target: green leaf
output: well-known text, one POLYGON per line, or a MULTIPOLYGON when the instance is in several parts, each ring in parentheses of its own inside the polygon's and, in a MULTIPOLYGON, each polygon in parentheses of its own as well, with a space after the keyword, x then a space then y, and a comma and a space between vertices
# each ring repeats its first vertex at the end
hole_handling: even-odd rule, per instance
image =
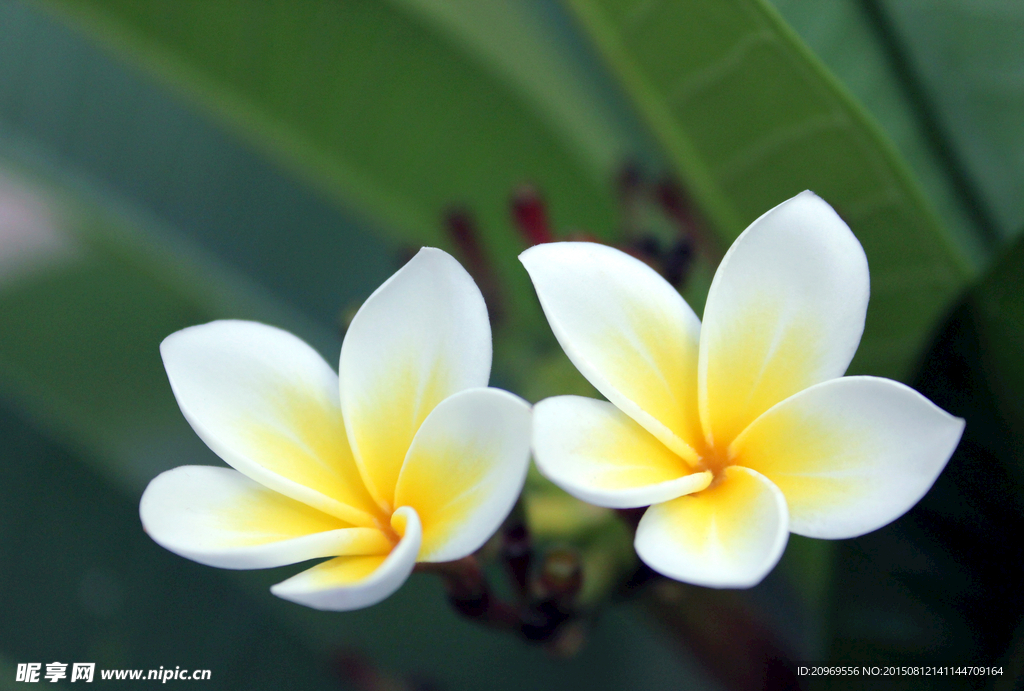
POLYGON ((506 9, 415 0, 370 3, 324 0, 296 3, 285 0, 210 2, 141 3, 130 0, 50 0, 43 5, 148 66, 182 92, 201 103, 338 202, 409 243, 452 246, 441 230, 444 213, 453 207, 466 208, 476 217, 484 246, 506 295, 512 324, 542 325, 527 279, 515 259, 524 244, 509 226, 508 201, 513 190, 525 180, 537 185, 551 204, 552 221, 557 228, 582 228, 606 238, 617 219, 610 181, 624 149, 640 150, 623 131, 621 117, 609 110, 599 82, 565 57, 571 52, 552 44, 552 28, 541 25, 543 12, 511 4, 506 9))
MULTIPOLYGON (((1021 356, 1024 351, 1024 249, 1024 234, 972 290, 970 297, 973 321, 980 341, 984 375, 990 389, 995 396, 1001 415, 1011 428, 1019 444, 1024 444, 1024 363, 1021 356)), ((1016 473, 1020 486, 1024 489, 1024 454, 1018 454, 1017 462, 1012 469, 1016 473)))
POLYGON ((191 245, 229 269, 246 277, 327 329, 336 332, 339 312, 350 304, 358 304, 396 269, 396 253, 364 217, 341 212, 332 202, 250 147, 203 111, 196 111, 144 71, 107 53, 89 37, 72 30, 32 6, 14 2, 0 4, 0 118, 0 138, 18 143, 50 170, 61 173, 73 185, 84 180, 107 195, 104 203, 130 207, 145 235, 156 229, 171 247, 183 249, 191 245))
POLYGON ((916 0, 875 0, 892 22, 900 39, 907 47, 916 70, 953 145, 961 155, 966 167, 983 192, 984 202, 990 209, 1001 237, 1008 240, 1024 227, 1024 159, 1020 155, 1024 142, 1024 78, 1020 57, 1024 52, 1024 4, 1013 0, 945 0, 939 3, 916 0))
POLYGON ((589 163, 603 181, 627 159, 656 159, 657 153, 649 149, 654 145, 637 132, 635 119, 621 99, 616 99, 615 86, 589 57, 581 37, 574 31, 568 17, 553 4, 531 0, 509 3, 482 3, 475 0, 393 0, 397 3, 420 14, 425 21, 438 27, 453 41, 466 47, 466 54, 490 67, 495 76, 505 81, 522 96, 566 143, 575 148, 580 159, 589 163))
MULTIPOLYGON (((538 322, 527 285, 513 259, 522 242, 509 231, 505 203, 509 190, 525 178, 539 184, 552 204, 557 227, 583 227, 607 238, 614 216, 607 182, 621 152, 644 155, 644 140, 602 95, 608 90, 581 59, 552 39, 573 33, 555 29, 534 3, 511 4, 504 9, 452 0, 404 0, 374 5, 316 2, 296 6, 282 3, 99 3, 94 0, 53 0, 49 3, 121 48, 127 47, 347 205, 399 229, 418 242, 446 244, 438 232, 440 213, 455 202, 476 212, 517 326, 538 322)), ((650 3, 573 0, 574 9, 645 118, 695 200, 725 242, 766 209, 807 187, 823 195, 847 218, 869 252, 874 287, 866 334, 853 370, 903 377, 935 320, 968 274, 967 263, 944 232, 895 152, 869 120, 768 7, 757 1, 650 3)))
POLYGON ((632 0, 568 0, 573 9, 669 155, 682 182, 722 239, 728 242, 765 210, 805 189, 813 189, 831 203, 849 223, 867 251, 872 277, 872 297, 865 334, 851 371, 906 378, 935 322, 966 280, 970 268, 937 219, 891 144, 770 7, 757 0, 692 0, 676 2, 636 2, 632 0))
POLYGON ((0 249, 0 383, 6 396, 28 410, 38 423, 83 452, 110 480, 135 493, 158 472, 188 460, 216 460, 184 422, 167 384, 158 349, 162 339, 179 328, 223 317, 260 319, 294 329, 321 347, 332 342, 324 332, 284 308, 278 301, 180 240, 174 248, 156 239, 162 234, 139 216, 126 216, 114 200, 94 191, 91 195, 29 158, 27 153, 0 139, 0 207, 5 213, 5 240, 0 249))
MULTIPOLYGON (((793 0, 773 0, 774 5, 816 55, 882 126, 916 175, 944 224, 975 267, 984 266, 994 252, 986 220, 971 216, 969 202, 949 166, 958 167, 959 160, 949 160, 956 152, 950 152, 945 133, 934 128, 934 114, 924 98, 915 98, 905 83, 916 78, 897 61, 905 56, 901 45, 890 46, 888 33, 884 36, 865 8, 872 0, 837 0, 825 3, 810 3, 793 0)), ((915 80, 914 87, 920 90, 920 86, 915 80)))

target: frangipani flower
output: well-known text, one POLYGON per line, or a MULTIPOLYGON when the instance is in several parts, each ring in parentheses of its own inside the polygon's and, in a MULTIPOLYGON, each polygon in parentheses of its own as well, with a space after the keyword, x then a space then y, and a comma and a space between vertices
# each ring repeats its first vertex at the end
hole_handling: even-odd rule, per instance
POLYGON ((165 472, 152 481, 141 499, 140 512, 145 529, 160 546, 209 566, 238 569, 273 567, 317 558, 334 557, 272 587, 279 597, 322 610, 348 610, 375 604, 399 588, 417 563, 455 560, 473 553, 492 535, 510 511, 524 483, 529 457, 531 411, 519 397, 487 386, 491 364, 491 334, 483 298, 469 275, 452 257, 437 249, 424 249, 369 297, 352 321, 341 350, 339 375, 305 342, 279 329, 253 322, 220 321, 181 330, 164 340, 160 348, 172 388, 183 414, 203 441, 234 469, 188 465, 165 472))
POLYGON ((576 498, 610 508, 648 507, 636 531, 635 547, 640 558, 655 570, 674 579, 714 587, 749 587, 759 582, 780 559, 790 532, 817 538, 848 538, 877 529, 908 511, 931 487, 958 443, 964 425, 913 390, 892 380, 865 376, 843 377, 862 336, 869 291, 867 259, 855 236, 828 204, 807 191, 764 214, 737 239, 719 266, 708 295, 703 325, 675 289, 643 263, 613 248, 584 242, 537 245, 521 254, 552 329, 573 364, 610 402, 572 396, 549 398, 534 406, 534 455, 541 472, 576 498))

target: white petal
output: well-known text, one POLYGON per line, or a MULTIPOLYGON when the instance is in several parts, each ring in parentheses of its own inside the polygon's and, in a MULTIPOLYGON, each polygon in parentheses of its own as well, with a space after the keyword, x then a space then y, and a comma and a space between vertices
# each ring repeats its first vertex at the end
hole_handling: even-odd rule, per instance
POLYGON ((788 539, 788 518, 785 499, 779 489, 761 475, 749 469, 734 466, 726 468, 720 481, 704 491, 652 506, 644 515, 637 528, 635 546, 638 556, 651 568, 670 578, 703 586, 722 588, 744 588, 756 585, 772 570, 782 555, 788 539))
POLYGON ((422 523, 423 533, 420 561, 447 561, 462 558, 476 551, 494 534, 515 504, 525 480, 529 459, 531 415, 530 406, 518 397, 499 389, 483 388, 460 392, 441 402, 425 420, 413 441, 399 477, 395 494, 396 505, 414 507, 422 523))
POLYGON ((700 347, 699 387, 701 419, 706 433, 717 449, 722 450, 752 421, 768 408, 804 388, 843 375, 856 350, 863 330, 869 291, 868 267, 864 251, 848 227, 829 205, 812 193, 804 192, 763 215, 741 234, 725 256, 712 283, 705 308, 700 347))
POLYGON ((218 321, 177 331, 162 342, 161 352, 172 390, 186 419, 206 444, 231 466, 268 488, 357 525, 372 526, 379 510, 366 490, 347 443, 337 390, 337 375, 311 347, 290 333, 266 325, 243 321, 218 321))
POLYGON ((384 508, 394 508, 393 494, 400 469, 413 438, 426 416, 445 398, 464 389, 487 386, 491 363, 491 334, 486 309, 481 293, 467 272, 449 255, 437 249, 424 248, 375 292, 358 311, 345 336, 340 362, 341 400, 350 441, 370 491, 384 508))
POLYGON ((421 526, 415 511, 407 506, 394 512, 393 525, 404 536, 388 556, 343 556, 324 562, 271 587, 271 592, 280 598, 320 610, 331 611, 348 611, 376 604, 394 593, 407 580, 415 565, 422 538, 421 526))
POLYGON ((757 470, 775 483, 787 498, 794 533, 819 538, 848 538, 870 532, 898 518, 920 500, 936 480, 959 442, 965 422, 944 412, 914 390, 892 380, 869 377, 845 377, 816 385, 782 402, 765 413, 737 438, 729 451, 733 462, 757 470))
POLYGON ((163 473, 150 482, 140 501, 140 514, 144 528, 153 540, 172 552, 201 563, 222 568, 243 569, 275 567, 315 558, 345 554, 372 555, 389 553, 392 544, 382 532, 372 528, 356 527, 264 487, 234 470, 214 467, 184 466, 163 473))
POLYGON ((641 426, 610 403, 577 396, 560 396, 542 400, 534 408, 534 450, 537 467, 543 475, 574 497, 595 505, 611 508, 628 508, 646 506, 705 489, 712 479, 711 472, 696 472, 682 459, 641 426))
POLYGON ((593 243, 562 242, 538 245, 519 255, 531 278, 553 333, 574 365, 605 397, 679 455, 696 462, 702 439, 696 396, 697 351, 701 322, 673 287, 646 264, 616 249, 593 243))

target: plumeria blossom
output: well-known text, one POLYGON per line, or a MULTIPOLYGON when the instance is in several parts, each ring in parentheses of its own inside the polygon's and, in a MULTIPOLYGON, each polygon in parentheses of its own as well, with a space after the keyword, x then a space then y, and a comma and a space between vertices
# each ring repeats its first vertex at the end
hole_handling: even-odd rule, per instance
POLYGON ((534 453, 540 472, 571 494, 590 503, 613 508, 648 507, 637 528, 634 546, 640 558, 656 571, 674 579, 711 587, 748 587, 760 582, 780 558, 790 533, 819 538, 849 538, 875 530, 907 512, 931 487, 958 443, 965 423, 896 381, 868 376, 843 377, 862 336, 869 293, 868 265, 862 247, 832 207, 806 191, 761 216, 736 240, 717 270, 706 303, 703 325, 678 292, 645 264, 613 248, 589 243, 553 243, 534 247, 521 254, 552 329, 570 360, 609 402, 574 396, 551 397, 534 406, 534 453))
POLYGON ((491 363, 491 334, 484 300, 470 276, 453 258, 438 249, 424 249, 372 294, 353 319, 342 346, 338 375, 308 344, 282 330, 254 322, 219 321, 178 331, 161 343, 161 352, 174 395, 186 419, 205 443, 233 468, 185 466, 161 474, 150 483, 141 500, 140 513, 145 530, 162 547, 203 564, 234 569, 273 567, 317 558, 332 557, 270 588, 279 597, 322 610, 348 610, 375 604, 399 588, 417 563, 455 560, 473 553, 493 534, 510 511, 524 483, 529 455, 531 412, 524 400, 488 385, 491 363))

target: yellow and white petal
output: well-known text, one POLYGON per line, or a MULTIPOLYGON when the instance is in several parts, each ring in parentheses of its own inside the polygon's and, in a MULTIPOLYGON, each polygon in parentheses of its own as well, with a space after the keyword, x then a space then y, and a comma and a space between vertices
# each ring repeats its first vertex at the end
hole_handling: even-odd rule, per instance
POLYGON ((706 435, 719 450, 723 449, 762 412, 806 387, 843 375, 852 358, 862 335, 869 291, 868 267, 863 249, 846 224, 824 200, 806 191, 767 212, 744 231, 729 250, 716 273, 707 299, 701 335, 699 375, 700 412, 706 435))
POLYGON ((448 561, 465 557, 480 548, 500 526, 514 505, 524 484, 529 462, 531 410, 525 401, 507 392, 491 388, 480 388, 458 393, 441 402, 424 421, 412 443, 399 477, 395 493, 396 505, 414 507, 422 524, 423 541, 419 561, 448 561))
POLYGON ((701 322, 675 289, 646 264, 614 248, 594 243, 564 242, 536 245, 519 256, 530 275, 551 329, 575 367, 609 400, 679 455, 696 462, 702 439, 696 394, 697 355, 701 322))
POLYGON ((472 278, 454 258, 440 250, 426 247, 372 294, 358 311, 345 336, 340 359, 341 402, 350 441, 371 494, 387 511, 395 507, 393 497, 397 478, 413 438, 426 416, 444 399, 462 390, 488 385, 492 351, 490 326, 484 301, 472 278))
POLYGON ((914 390, 892 380, 870 377, 846 377, 822 383, 799 393, 767 411, 736 439, 729 451, 732 461, 764 474, 781 489, 789 504, 792 532, 816 538, 850 538, 870 532, 898 518, 920 500, 936 480, 959 442, 965 422, 946 413, 914 390))
POLYGON ((704 491, 652 506, 644 515, 637 528, 635 547, 638 556, 654 570, 670 578, 702 586, 721 588, 744 588, 756 585, 772 570, 782 555, 788 539, 788 517, 785 499, 779 489, 763 476, 746 468, 734 466, 725 469, 719 482, 704 491))
POLYGON ((540 401, 534 408, 533 446, 537 467, 543 475, 574 497, 595 505, 612 508, 629 508, 652 505, 705 489, 713 478, 710 472, 694 472, 690 465, 627 415, 608 402, 577 396, 559 396, 540 401))
POLYGON ((246 569, 274 567, 315 558, 345 554, 362 555, 388 554, 392 544, 381 531, 373 528, 357 527, 273 491, 232 469, 203 466, 183 466, 163 473, 150 482, 140 501, 140 514, 144 528, 153 540, 170 551, 203 564, 230 569, 246 569))
POLYGON ((170 335, 161 344, 161 353, 172 389, 185 418, 207 445, 231 466, 266 487, 356 525, 372 526, 378 508, 366 490, 347 441, 338 396, 338 378, 327 363, 306 342, 283 330, 254 322, 226 320, 187 328, 170 335))
POLYGON ((392 524, 402 537, 388 556, 342 556, 319 564, 271 587, 272 593, 286 600, 324 611, 347 611, 362 608, 378 603, 397 591, 410 575, 416 563, 422 537, 421 526, 415 511, 408 507, 402 507, 394 512, 392 524))

